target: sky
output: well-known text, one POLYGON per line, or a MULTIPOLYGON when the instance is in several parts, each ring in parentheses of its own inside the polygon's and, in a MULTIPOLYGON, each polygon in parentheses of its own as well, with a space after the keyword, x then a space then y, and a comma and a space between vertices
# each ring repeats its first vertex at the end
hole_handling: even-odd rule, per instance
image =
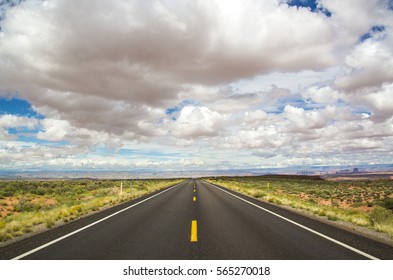
POLYGON ((391 164, 393 156, 393 0, 249 0, 239 1, 217 0, 158 0, 78 1, 56 0, 0 0, 0 170, 134 170, 138 169, 183 170, 237 169, 321 165, 391 164))

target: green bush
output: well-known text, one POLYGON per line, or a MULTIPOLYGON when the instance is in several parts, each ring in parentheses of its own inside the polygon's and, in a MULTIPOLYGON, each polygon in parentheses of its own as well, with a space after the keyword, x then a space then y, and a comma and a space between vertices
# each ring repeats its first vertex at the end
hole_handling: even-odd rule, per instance
POLYGON ((336 199, 332 199, 332 206, 337 207, 341 206, 340 205, 339 202, 340 201, 336 199))
POLYGON ((48 228, 52 228, 55 223, 53 220, 47 220, 46 223, 46 227, 48 228))
POLYGON ((318 204, 318 202, 314 199, 308 199, 308 202, 312 204, 318 204))
POLYGON ((334 213, 330 213, 330 211, 327 215, 328 220, 335 221, 339 220, 338 216, 334 213))
POLYGON ((254 193, 253 196, 253 197, 258 198, 259 198, 263 197, 267 195, 266 193, 261 191, 258 191, 254 193))
POLYGON ((23 197, 19 199, 18 203, 14 205, 13 210, 13 211, 18 212, 27 212, 35 210, 35 205, 28 199, 24 197, 23 197))
POLYGON ((381 207, 377 207, 373 212, 370 217, 373 228, 379 231, 385 232, 389 234, 393 237, 393 215, 392 211, 389 210, 381 207))
POLYGON ((5 197, 9 197, 14 196, 15 192, 15 189, 11 187, 6 187, 4 188, 0 188, 0 196, 5 197))
POLYGON ((351 205, 351 207, 356 208, 366 205, 363 203, 358 201, 354 203, 351 205))
POLYGON ((385 209, 381 207, 376 207, 372 213, 371 212, 370 218, 371 222, 373 225, 385 222, 387 220, 388 220, 393 217, 393 213, 389 210, 385 209))
POLYGON ((383 203, 383 207, 390 210, 393 210, 393 198, 389 197, 385 197, 382 202, 383 203))
POLYGON ((31 192, 34 194, 39 195, 45 195, 46 191, 47 190, 41 187, 39 187, 31 192))

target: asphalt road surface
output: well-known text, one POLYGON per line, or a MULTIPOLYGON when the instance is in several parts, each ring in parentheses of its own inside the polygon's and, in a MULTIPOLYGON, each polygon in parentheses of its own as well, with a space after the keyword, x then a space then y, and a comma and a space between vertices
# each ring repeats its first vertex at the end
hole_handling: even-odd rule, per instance
POLYGON ((144 197, 21 241, 0 249, 0 259, 38 259, 42 260, 63 259, 69 260, 122 259, 156 259, 160 260, 183 259, 267 259, 271 260, 346 259, 393 259, 393 248, 389 246, 303 216, 287 210, 244 196, 200 180, 188 180, 163 191, 144 197))

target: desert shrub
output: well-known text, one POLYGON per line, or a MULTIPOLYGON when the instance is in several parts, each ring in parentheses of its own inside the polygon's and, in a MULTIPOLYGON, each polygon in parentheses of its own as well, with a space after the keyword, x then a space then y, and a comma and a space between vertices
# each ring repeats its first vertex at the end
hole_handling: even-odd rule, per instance
POLYGON ((373 207, 374 205, 375 204, 371 201, 367 201, 367 203, 366 203, 368 207, 373 207))
POLYGON ((331 191, 327 189, 323 189, 321 193, 324 195, 326 195, 330 196, 331 195, 331 191))
POLYGON ((393 216, 392 212, 389 210, 385 209, 381 207, 376 207, 370 216, 371 223, 374 225, 381 223, 392 218, 393 216))
POLYGON ((328 211, 326 215, 328 219, 328 220, 335 221, 339 220, 339 218, 336 213, 332 211, 328 211))
POLYGON ((356 208, 366 205, 362 202, 356 201, 355 203, 351 204, 351 207, 356 208))
POLYGON ((362 226, 366 226, 370 225, 370 218, 365 215, 365 214, 360 213, 349 216, 349 220, 350 222, 356 225, 362 226))
POLYGON ((47 220, 45 223, 46 227, 48 228, 52 228, 54 226, 55 222, 56 221, 51 220, 47 220))
POLYGON ((387 209, 392 210, 393 210, 393 198, 389 197, 385 197, 382 202, 382 206, 387 209))
POLYGON ((13 210, 13 211, 18 212, 27 212, 35 210, 35 205, 25 197, 23 197, 19 199, 18 203, 14 205, 13 210))
POLYGON ((392 211, 389 210, 381 207, 376 207, 370 217, 372 222, 373 228, 379 231, 385 232, 389 234, 393 237, 393 215, 392 211))
POLYGON ((308 202, 312 204, 317 204, 317 201, 314 199, 308 199, 308 202))
POLYGON ((266 196, 266 193, 261 191, 256 191, 253 195, 253 197, 258 198, 260 198, 266 196))
POLYGON ((339 200, 335 199, 332 199, 332 206, 337 207, 339 207, 340 203, 339 205, 339 200))
POLYGON ((12 221, 6 225, 5 228, 7 232, 12 233, 20 231, 22 228, 21 223, 17 221, 12 221))
POLYGON ((0 188, 0 195, 4 197, 9 197, 14 196, 15 190, 14 188, 10 187, 7 186, 7 187, 0 188))
POLYGON ((316 209, 315 210, 314 208, 313 213, 320 216, 326 216, 326 211, 324 209, 318 208, 316 209))
POLYGON ((45 195, 46 191, 43 187, 39 187, 31 191, 31 193, 42 196, 45 195))

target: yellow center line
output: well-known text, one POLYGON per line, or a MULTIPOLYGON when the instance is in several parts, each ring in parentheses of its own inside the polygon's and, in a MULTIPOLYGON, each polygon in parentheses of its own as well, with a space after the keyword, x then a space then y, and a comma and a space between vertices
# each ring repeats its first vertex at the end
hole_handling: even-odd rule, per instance
POLYGON ((199 241, 197 239, 197 222, 196 220, 192 220, 191 229, 191 242, 195 242, 199 241))
POLYGON ((196 201, 196 196, 194 196, 193 199, 193 201, 196 201))
POLYGON ((196 192, 196 190, 193 191, 196 192))

